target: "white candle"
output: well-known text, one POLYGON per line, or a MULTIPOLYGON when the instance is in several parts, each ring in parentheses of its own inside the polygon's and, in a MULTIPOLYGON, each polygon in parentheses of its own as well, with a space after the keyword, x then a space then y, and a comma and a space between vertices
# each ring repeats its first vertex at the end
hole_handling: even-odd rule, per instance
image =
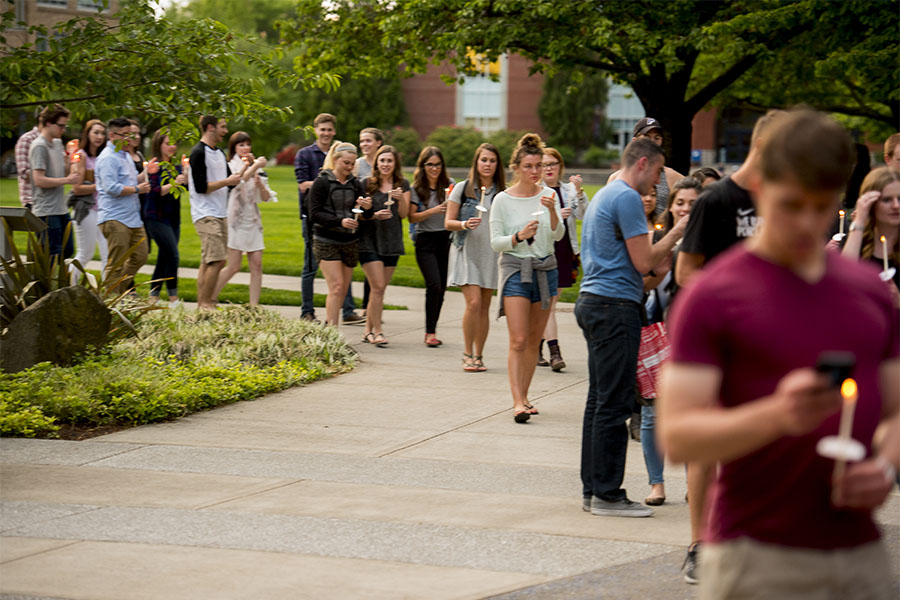
MULTIPOLYGON (((851 440, 855 409, 858 398, 857 384, 852 378, 848 378, 843 383, 841 387, 841 394, 843 398, 843 402, 839 427, 838 439, 845 443, 851 440)), ((842 479, 846 464, 846 458, 840 458, 836 461, 834 474, 836 479, 842 479)))
POLYGON ((886 271, 888 270, 888 255, 886 238, 883 234, 880 239, 883 249, 883 270, 886 271))
POLYGON ((484 204, 484 199, 486 190, 485 186, 481 186, 481 194, 480 205, 483 206, 484 204))
POLYGON ((843 236, 844 234, 845 220, 845 212, 842 208, 839 212, 840 221, 839 230, 840 235, 843 236))

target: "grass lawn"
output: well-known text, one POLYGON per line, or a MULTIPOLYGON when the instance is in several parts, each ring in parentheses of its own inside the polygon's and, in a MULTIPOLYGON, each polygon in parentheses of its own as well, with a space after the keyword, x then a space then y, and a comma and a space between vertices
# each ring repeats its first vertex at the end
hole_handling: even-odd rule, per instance
MULTIPOLYGON (((297 187, 291 166, 275 166, 267 169, 271 186, 278 196, 280 202, 260 204, 264 229, 266 249, 263 254, 263 273, 300 276, 303 263, 303 242, 298 210, 297 187)), ((191 223, 189 202, 184 200, 181 207, 182 219, 182 233, 179 245, 181 267, 199 267, 200 243, 191 223)), ((413 244, 409 239, 407 223, 404 221, 404 237, 406 254, 401 257, 391 284, 412 287, 424 287, 424 281, 415 260, 413 244)), ((0 179, 0 206, 19 206, 17 184, 14 178, 0 179)), ((561 301, 575 302, 577 286, 562 292, 561 301)), ((586 185, 585 190, 590 199, 600 186, 586 185)), ((364 276, 360 267, 354 271, 354 280, 362 281, 364 276)), ((148 259, 148 264, 155 264, 156 258, 156 245, 148 259)), ((242 270, 247 271, 246 260, 242 270)))

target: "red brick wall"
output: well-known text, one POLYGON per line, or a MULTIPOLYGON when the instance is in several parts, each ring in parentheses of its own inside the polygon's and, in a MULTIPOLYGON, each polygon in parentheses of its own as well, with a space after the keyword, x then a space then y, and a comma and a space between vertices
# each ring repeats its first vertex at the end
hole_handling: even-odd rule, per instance
POLYGON ((538 113, 538 107, 542 94, 544 77, 539 73, 529 77, 528 70, 532 63, 519 55, 510 55, 508 61, 509 73, 507 93, 507 129, 514 130, 525 130, 538 133, 544 137, 546 133, 542 130, 538 113))
POLYGON ((718 114, 717 109, 713 108, 700 111, 694 117, 692 123, 693 128, 691 146, 692 150, 716 150, 716 125, 718 114))
POLYGON ((432 66, 427 73, 403 80, 402 84, 404 99, 410 118, 410 124, 420 135, 423 139, 432 131, 440 125, 454 125, 456 116, 456 85, 446 85, 440 78, 441 74, 454 74, 455 70, 444 62, 439 67, 432 66))

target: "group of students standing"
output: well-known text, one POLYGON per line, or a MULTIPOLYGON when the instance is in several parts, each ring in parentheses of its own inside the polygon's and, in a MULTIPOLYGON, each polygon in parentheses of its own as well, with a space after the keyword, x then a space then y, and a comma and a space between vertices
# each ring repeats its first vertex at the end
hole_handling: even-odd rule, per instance
POLYGON ((137 121, 119 116, 107 122, 92 118, 85 123, 81 136, 63 145, 61 139, 68 125, 69 111, 60 105, 46 107, 38 114, 38 126, 21 137, 15 146, 21 203, 48 225, 42 235, 47 238, 51 255, 67 259, 73 256, 84 267, 99 249, 105 279, 122 293, 132 289, 134 276, 146 261, 152 241, 158 245, 158 256, 150 287, 151 301, 158 301, 164 284, 170 306, 180 303, 178 296, 179 241, 181 232, 181 193, 189 192, 192 219, 201 241, 201 264, 198 279, 198 303, 201 308, 213 308, 220 291, 239 268, 243 252, 247 254, 251 272, 250 303, 258 305, 261 285, 263 238, 258 202, 277 200, 262 169, 266 159, 252 156, 250 135, 240 131, 230 136, 228 157, 217 147, 228 133, 225 120, 210 116, 200 118, 201 139, 193 148, 189 157, 176 158, 177 147, 164 128, 152 135, 150 160, 141 153, 141 127, 137 121), (72 220, 75 244, 64 233, 72 220), (72 185, 68 199, 64 194, 64 185, 72 185))
MULTIPOLYGON (((499 288, 499 316, 506 315, 510 339, 508 366, 516 422, 522 423, 539 412, 528 400, 528 390, 536 365, 543 363, 558 371, 565 367, 556 337, 554 309, 560 287, 572 287, 577 277, 579 247, 575 219, 582 214, 587 203, 580 175, 561 182, 564 165, 560 152, 546 146, 536 133, 521 137, 507 164, 515 179, 506 187, 506 164, 495 146, 485 142, 475 150, 467 178, 455 183, 449 176, 440 148, 428 146, 419 153, 411 185, 402 175, 400 156, 394 147, 384 144, 382 133, 372 127, 360 131, 361 157, 355 144, 334 140, 335 117, 322 113, 314 120, 317 142, 298 151, 295 162, 307 248, 305 272, 321 268, 327 282, 326 323, 337 324, 342 304, 345 323, 357 321, 349 291, 353 270, 360 263, 366 276, 365 327, 361 341, 383 347, 390 343, 381 328, 384 293, 403 250, 404 219, 408 219, 415 246, 416 259, 426 283, 424 344, 430 348, 442 345, 436 331, 447 286, 459 286, 466 300, 462 323, 464 349, 461 368, 470 373, 486 372, 483 352, 490 326, 490 303, 499 288), (540 357, 541 342, 546 338, 550 352, 549 364, 540 357)), ((304 286, 304 318, 315 318, 304 286)))

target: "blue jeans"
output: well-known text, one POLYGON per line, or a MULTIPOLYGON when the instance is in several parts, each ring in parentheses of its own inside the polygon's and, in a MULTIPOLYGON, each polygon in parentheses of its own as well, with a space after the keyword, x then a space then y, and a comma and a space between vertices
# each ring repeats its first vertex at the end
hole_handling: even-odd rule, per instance
MULTIPOLYGON (((308 218, 302 218, 302 233, 304 240, 304 262, 301 277, 301 316, 315 315, 313 300, 314 288, 314 279, 318 269, 318 263, 313 252, 313 241, 308 218)), ((352 282, 348 289, 342 308, 342 316, 347 317, 355 311, 355 305, 352 294, 352 282)))
POLYGON ((164 281, 155 281, 164 279, 169 297, 177 296, 179 256, 178 245, 180 234, 180 221, 168 223, 147 218, 144 224, 149 238, 155 240, 159 249, 158 255, 152 278, 155 282, 151 284, 150 295, 159 296, 164 281))
POLYGON ((51 215, 39 217, 49 227, 38 236, 40 241, 47 240, 49 250, 51 257, 58 257, 62 251, 63 259, 71 258, 74 254, 74 228, 70 233, 65 245, 64 250, 62 243, 66 228, 71 221, 69 213, 58 215, 51 215))
POLYGON ((626 421, 631 414, 634 401, 637 361, 642 321, 641 305, 636 302, 600 296, 582 292, 576 301, 575 316, 588 345, 589 387, 583 422, 581 465, 581 476, 584 497, 595 496, 606 501, 615 502, 626 498, 626 491, 622 488, 628 439, 626 421))
POLYGON ((663 458, 659 453, 656 446, 655 435, 655 406, 641 406, 641 441, 646 468, 649 476, 649 485, 663 484, 663 469, 664 467, 663 458))

